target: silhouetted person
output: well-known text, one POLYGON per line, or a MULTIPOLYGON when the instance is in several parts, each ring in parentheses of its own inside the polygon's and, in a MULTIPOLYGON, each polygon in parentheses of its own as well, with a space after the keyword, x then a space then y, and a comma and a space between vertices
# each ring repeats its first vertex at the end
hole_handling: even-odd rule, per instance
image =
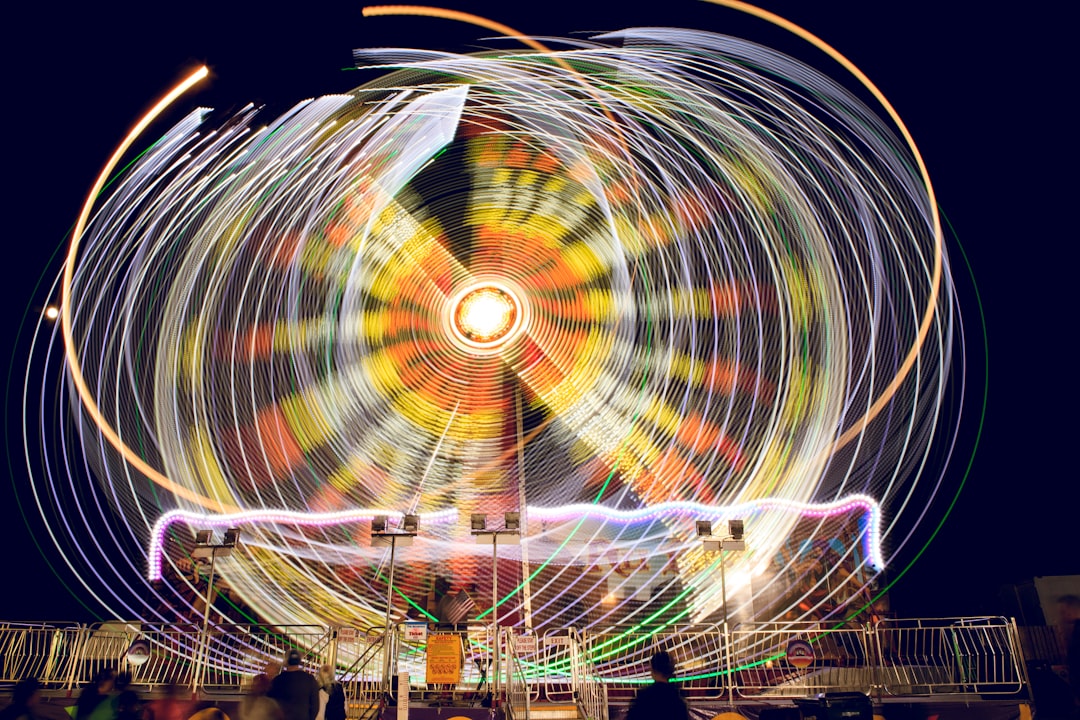
POLYGON ((626 715, 626 720, 689 720, 688 708, 677 687, 670 682, 675 673, 674 662, 667 651, 659 651, 650 658, 650 673, 654 683, 641 689, 631 704, 626 715))
POLYGON ((345 720, 346 713, 344 689, 341 683, 336 681, 333 667, 325 663, 319 670, 317 678, 320 688, 320 710, 317 720, 345 720))
POLYGON ((298 650, 294 649, 287 654, 284 670, 273 679, 269 696, 279 704, 285 720, 315 720, 319 710, 319 686, 314 676, 301 669, 302 656, 298 650))
POLYGON ((30 677, 19 681, 14 687, 10 704, 0 712, 0 720, 35 720, 37 716, 35 708, 40 698, 40 685, 36 678, 30 677))
POLYGON ((110 695, 115 688, 116 672, 111 668, 107 668, 98 672, 91 681, 84 686, 76 703, 74 716, 75 720, 113 720, 115 716, 115 710, 110 695))
MULTIPOLYGON (((272 681, 267 673, 260 673, 253 678, 249 692, 241 702, 239 709, 240 720, 283 720, 282 711, 277 702, 268 695, 271 688, 272 681)), ((275 668, 274 676, 278 675, 275 668)))
POLYGON ((143 720, 143 709, 142 702, 137 693, 131 686, 132 676, 127 672, 122 672, 117 675, 114 688, 116 693, 111 699, 113 707, 113 714, 116 720, 143 720))

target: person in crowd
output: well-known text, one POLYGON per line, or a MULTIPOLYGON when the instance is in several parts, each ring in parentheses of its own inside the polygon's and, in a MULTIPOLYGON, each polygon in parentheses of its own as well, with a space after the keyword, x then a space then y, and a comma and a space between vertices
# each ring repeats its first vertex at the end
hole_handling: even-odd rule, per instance
POLYGON ((19 681, 13 689, 10 704, 0 712, 0 720, 37 720, 36 706, 40 698, 40 684, 36 678, 28 677, 19 681))
POLYGON ((116 676, 114 691, 111 701, 113 706, 113 716, 118 720, 142 720, 143 716, 142 702, 137 693, 131 686, 132 678, 131 674, 123 671, 116 676))
POLYGON ((281 663, 273 660, 266 663, 263 672, 256 676, 256 678, 264 678, 267 684, 271 683, 276 676, 281 672, 281 663))
MULTIPOLYGON (((284 720, 281 709, 277 702, 269 696, 272 680, 265 671, 253 677, 249 691, 240 703, 239 712, 240 720, 284 720)), ((273 663, 276 670, 277 664, 273 663)))
POLYGON ((175 682, 171 682, 164 686, 162 696, 148 704, 144 712, 144 720, 187 720, 191 714, 192 706, 190 701, 181 697, 181 689, 175 682))
POLYGON ((320 710, 316 720, 345 720, 346 711, 344 689, 341 683, 336 681, 334 670, 330 664, 324 664, 319 670, 317 678, 320 688, 320 710))
POLYGON ((116 672, 113 668, 106 668, 99 671, 90 682, 84 686, 76 703, 74 715, 75 720, 115 720, 115 710, 111 698, 115 688, 116 672))
POLYGON ((659 651, 650 658, 650 673, 654 682, 640 690, 628 709, 625 720, 653 720, 660 718, 667 720, 689 720, 688 708, 677 687, 671 681, 675 674, 675 664, 669 653, 665 651, 659 651))
POLYGON ((273 679, 268 696, 276 701, 280 707, 285 720, 315 720, 319 711, 319 685, 314 676, 302 669, 302 657, 299 650, 291 649, 286 657, 284 670, 273 679))

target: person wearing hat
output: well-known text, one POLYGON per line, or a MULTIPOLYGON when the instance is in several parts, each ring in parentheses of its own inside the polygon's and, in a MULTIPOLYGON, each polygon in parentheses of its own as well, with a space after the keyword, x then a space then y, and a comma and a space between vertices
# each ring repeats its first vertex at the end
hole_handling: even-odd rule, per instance
POLYGON ((278 702, 285 720, 315 720, 320 708, 319 685, 314 676, 301 668, 302 658, 300 651, 294 648, 289 651, 285 659, 285 668, 273 679, 268 696, 278 702))
POLYGON ((688 708, 677 687, 670 682, 675 673, 675 666, 670 654, 665 651, 659 651, 650 658, 650 673, 654 683, 641 689, 633 701, 624 720, 653 720, 658 717, 666 720, 689 720, 688 708))

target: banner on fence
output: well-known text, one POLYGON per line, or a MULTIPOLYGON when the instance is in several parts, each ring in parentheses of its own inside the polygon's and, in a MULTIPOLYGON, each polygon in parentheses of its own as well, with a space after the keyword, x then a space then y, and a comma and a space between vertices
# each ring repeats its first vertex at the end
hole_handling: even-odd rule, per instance
POLYGON ((427 646, 426 682, 435 683, 456 684, 460 682, 461 672, 461 648, 459 635, 429 635, 427 646))

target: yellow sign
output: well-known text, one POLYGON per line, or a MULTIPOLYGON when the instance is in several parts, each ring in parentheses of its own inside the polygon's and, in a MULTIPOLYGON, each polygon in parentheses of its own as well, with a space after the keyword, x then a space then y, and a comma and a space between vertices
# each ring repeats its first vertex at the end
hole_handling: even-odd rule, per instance
POLYGON ((457 635, 429 635, 427 639, 426 683, 435 683, 456 684, 460 682, 462 662, 460 640, 457 635))

